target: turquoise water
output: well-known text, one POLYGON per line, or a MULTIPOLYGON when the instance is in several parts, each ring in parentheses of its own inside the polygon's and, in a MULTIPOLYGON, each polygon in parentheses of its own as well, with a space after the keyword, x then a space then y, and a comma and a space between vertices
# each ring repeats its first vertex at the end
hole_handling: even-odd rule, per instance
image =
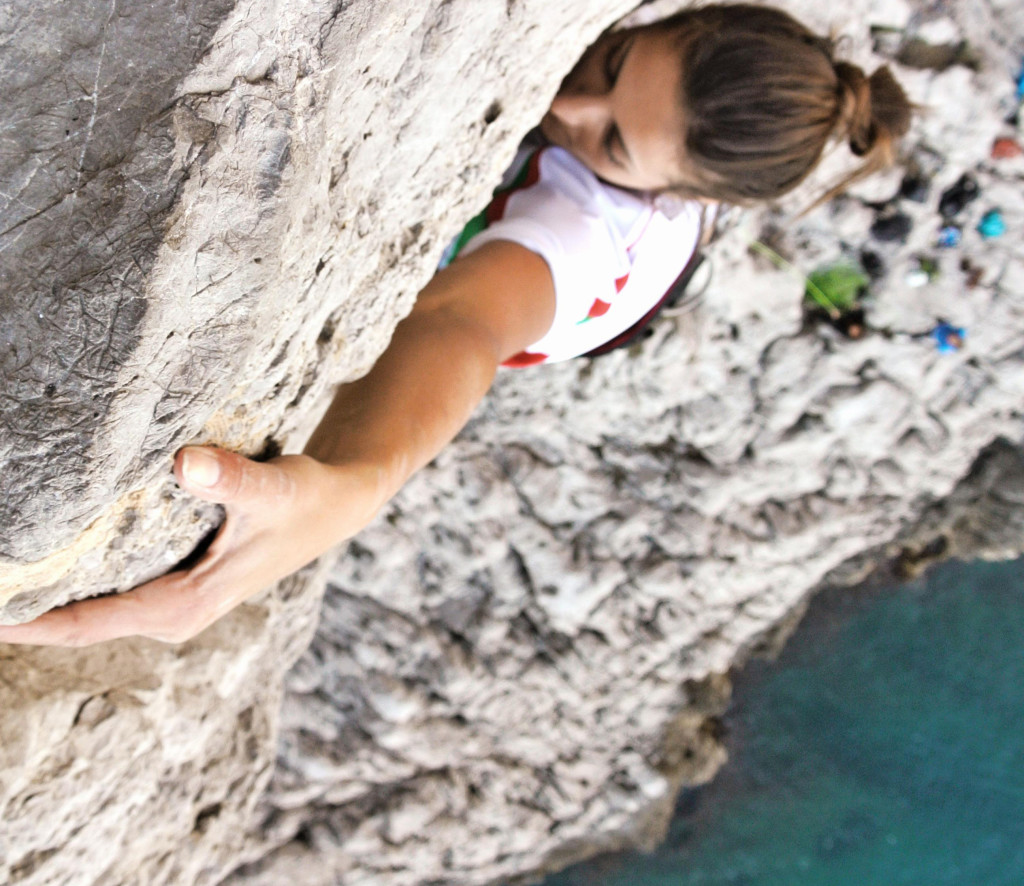
POLYGON ((605 857, 549 878, 544 886, 796 886, 940 886, 997 886, 1024 883, 1024 560, 1000 564, 943 564, 923 579, 883 592, 829 592, 818 599, 776 663, 753 663, 738 679, 733 708, 726 720, 730 761, 711 785, 683 793, 666 843, 654 854, 629 853, 605 857))

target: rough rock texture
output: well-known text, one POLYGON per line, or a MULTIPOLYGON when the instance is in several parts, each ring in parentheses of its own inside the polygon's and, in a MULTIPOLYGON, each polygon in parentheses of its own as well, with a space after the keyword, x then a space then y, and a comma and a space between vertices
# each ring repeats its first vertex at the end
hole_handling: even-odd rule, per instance
MULTIPOLYGON (((502 883, 607 847, 656 838, 678 783, 706 777, 721 760, 711 719, 728 690, 720 675, 788 621, 819 582, 882 555, 918 559, 947 531, 955 548, 1014 550, 1012 533, 988 535, 971 490, 988 489, 988 511, 1019 527, 1019 464, 1024 386, 1024 160, 989 161, 991 139, 1008 132, 1024 24, 1014 3, 849 2, 840 13, 786 3, 815 26, 849 35, 849 54, 868 64, 905 55, 906 38, 975 48, 979 65, 896 69, 916 100, 934 109, 917 123, 904 159, 930 180, 926 202, 897 201, 898 172, 794 223, 791 208, 744 214, 715 248, 715 276, 701 310, 666 319, 642 347, 590 362, 505 375, 469 429, 341 556, 315 643, 281 684, 311 636, 323 570, 297 575, 182 648, 126 641, 88 652, 0 649, 0 879, 16 883, 502 883), (868 334, 853 342, 801 310, 802 282, 747 254, 746 239, 761 236, 806 269, 871 248, 886 266, 867 312, 868 334), (971 168, 984 192, 963 214, 964 246, 937 253, 939 192, 971 168), (873 222, 898 208, 914 222, 906 244, 869 242, 873 222), (940 317, 969 330, 965 349, 941 355, 928 334, 940 317), (943 276, 922 289, 905 284, 918 254, 937 255, 943 276), (973 225, 998 204, 1012 233, 983 243, 973 225), (962 258, 982 269, 972 288, 962 258)), ((91 4, 73 19, 50 5, 17 1, 0 12, 7 103, 0 156, 1 395, 0 598, 3 619, 19 620, 65 600, 134 584, 180 559, 217 519, 178 496, 166 476, 171 451, 200 438, 256 453, 301 440, 330 382, 356 376, 372 362, 458 222, 471 214, 579 51, 627 3, 437 2, 91 4)))
MULTIPOLYGON (((516 145, 579 52, 627 3, 542 4, 531 0, 438 0, 434 2, 122 2, 63 4, 16 0, 0 9, 4 106, 0 147, 0 621, 22 620, 69 599, 128 587, 175 564, 209 530, 218 515, 182 499, 169 479, 170 455, 184 442, 204 439, 254 453, 285 445, 296 427, 308 427, 330 382, 365 372, 462 220, 478 211, 516 145)), ((214 883, 230 867, 273 754, 283 673, 309 640, 324 580, 314 574, 287 582, 181 649, 129 641, 81 652, 1 649, 0 883, 214 883)))
POLYGON ((476 210, 539 106, 543 107, 565 67, 622 2, 545 13, 545 26, 530 3, 237 3, 91 4, 83 21, 27 0, 7 10, 0 26, 15 50, 4 84, 12 99, 4 132, 2 234, 4 420, 0 555, 0 618, 21 620, 68 599, 128 587, 173 565, 210 526, 170 490, 168 456, 184 442, 203 438, 255 453, 278 447, 312 410, 329 382, 361 374, 379 353, 459 221, 476 210))
POLYGON ((288 677, 279 765, 261 808, 265 843, 231 882, 433 884, 513 883, 588 854, 659 838, 679 782, 705 779, 721 760, 713 719, 728 690, 719 674, 793 626, 811 590, 825 582, 851 581, 879 562, 906 570, 939 554, 1007 556, 1020 549, 1024 368, 1021 164, 988 161, 989 148, 1013 105, 1009 58, 984 38, 996 24, 915 14, 909 21, 874 18, 856 9, 850 30, 854 55, 865 52, 869 25, 908 25, 933 40, 968 38, 994 53, 983 69, 898 70, 917 100, 934 110, 917 124, 904 160, 929 180, 926 200, 896 199, 903 171, 855 189, 853 196, 780 230, 784 213, 746 214, 714 249, 716 275, 701 310, 664 321, 642 347, 591 362, 504 376, 474 423, 346 553, 335 569, 316 640, 288 677), (868 334, 854 341, 801 312, 802 281, 746 253, 747 240, 760 235, 808 269, 871 249, 885 263, 867 311, 868 334), (940 193, 967 169, 978 175, 983 194, 961 217, 964 245, 944 253, 935 248, 940 193), (879 242, 868 233, 877 218, 899 210, 913 222, 906 244, 879 242), (967 347, 941 354, 930 333, 940 318, 967 329, 967 347), (985 242, 973 227, 992 206, 1001 206, 1013 235, 985 242), (938 258, 943 276, 920 288, 905 282, 919 254, 938 258), (964 257, 984 269, 980 282, 969 287, 964 257))

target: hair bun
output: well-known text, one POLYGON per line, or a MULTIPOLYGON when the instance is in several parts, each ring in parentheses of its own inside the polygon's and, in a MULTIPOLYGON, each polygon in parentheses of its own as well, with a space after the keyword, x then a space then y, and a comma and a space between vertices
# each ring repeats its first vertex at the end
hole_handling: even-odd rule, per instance
POLYGON ((872 119, 872 92, 870 82, 860 67, 846 62, 837 62, 834 67, 840 91, 839 104, 839 125, 844 128, 850 149, 857 156, 863 156, 871 151, 877 138, 877 131, 872 119))
POLYGON ((904 92, 887 66, 880 67, 868 78, 859 66, 839 61, 834 67, 840 90, 840 125, 844 126, 850 149, 858 157, 871 153, 880 144, 886 151, 900 137, 906 133, 910 126, 912 108, 904 92))
POLYGON ((871 99, 871 114, 876 127, 885 132, 890 139, 897 139, 905 135, 910 128, 913 107, 910 103, 906 94, 886 65, 877 69, 869 79, 871 99))

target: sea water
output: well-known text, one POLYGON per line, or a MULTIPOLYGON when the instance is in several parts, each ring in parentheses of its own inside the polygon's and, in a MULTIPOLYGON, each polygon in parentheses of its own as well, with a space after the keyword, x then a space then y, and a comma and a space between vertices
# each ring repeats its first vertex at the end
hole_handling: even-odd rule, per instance
POLYGON ((885 591, 834 591, 821 594, 776 663, 753 663, 738 677, 733 707, 725 719, 730 760, 711 785, 683 792, 666 843, 653 854, 627 853, 603 857, 546 879, 545 886, 704 886, 747 884, 762 886, 1024 885, 1024 559, 1007 563, 946 563, 919 580, 885 591))

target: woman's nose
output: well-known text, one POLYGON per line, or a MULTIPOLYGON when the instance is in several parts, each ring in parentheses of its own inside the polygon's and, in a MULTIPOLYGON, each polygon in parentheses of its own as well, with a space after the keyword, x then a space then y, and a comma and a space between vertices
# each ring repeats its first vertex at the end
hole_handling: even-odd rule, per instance
POLYGON ((594 125, 599 124, 608 116, 608 97, 603 95, 581 94, 573 94, 567 95, 559 94, 554 98, 550 107, 550 112, 567 126, 574 128, 589 124, 594 125))

